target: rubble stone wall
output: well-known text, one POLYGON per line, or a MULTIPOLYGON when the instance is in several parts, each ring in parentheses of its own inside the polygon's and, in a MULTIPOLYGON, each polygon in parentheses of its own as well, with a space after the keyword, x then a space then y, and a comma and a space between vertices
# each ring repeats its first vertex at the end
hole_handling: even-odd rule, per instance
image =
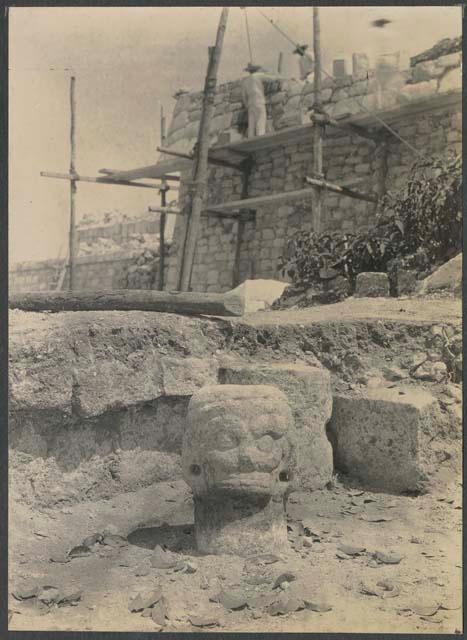
MULTIPOLYGON (((78 257, 76 261, 76 289, 94 290, 126 288, 126 269, 133 263, 132 255, 126 252, 115 255, 90 256, 78 257)), ((14 293, 20 293, 24 292, 54 290, 60 277, 63 266, 63 260, 50 260, 48 261, 17 263, 9 272, 9 292, 14 293)), ((64 284, 65 289, 68 283, 66 277, 64 284)))
MULTIPOLYGON (((379 92, 374 72, 368 69, 364 56, 354 56, 353 76, 324 80, 321 99, 328 114, 337 119, 365 115, 365 110, 380 112, 395 131, 416 149, 428 156, 450 151, 461 154, 462 144, 461 53, 459 40, 446 40, 411 60, 411 69, 395 72, 383 92, 379 92)), ((403 187, 417 155, 393 135, 387 133, 387 154, 385 159, 381 146, 359 136, 328 128, 326 132, 323 160, 327 179, 337 183, 362 181, 355 187, 364 192, 379 192, 384 177, 387 191, 403 187)), ((280 278, 277 268, 278 259, 287 249, 288 240, 299 230, 311 230, 314 222, 311 198, 302 201, 295 199, 257 208, 255 221, 246 223, 240 253, 240 281, 250 278, 280 278)), ((210 216, 203 218, 193 267, 192 288, 196 291, 221 292, 232 288, 238 221, 210 216)), ((310 175, 313 165, 312 141, 309 134, 303 142, 283 145, 256 152, 248 187, 249 197, 303 189, 305 176, 310 175)), ((269 132, 304 124, 310 119, 306 111, 313 105, 312 81, 292 80, 273 82, 266 88, 269 132)), ((247 117, 241 102, 239 82, 232 82, 218 87, 215 115, 211 125, 211 145, 243 139, 247 117)), ((324 192, 322 230, 352 232, 362 230, 370 224, 375 212, 375 204, 324 192)), ((179 95, 166 146, 182 151, 191 151, 198 131, 202 92, 179 95)), ((208 203, 213 204, 240 199, 242 191, 241 174, 231 169, 216 166, 210 169, 208 203)), ((169 267, 167 288, 177 287, 177 269, 184 220, 180 217, 176 223, 169 267)), ((182 173, 180 203, 185 199, 184 184, 191 176, 182 173)), ((368 115, 362 126, 373 129, 379 123, 368 115)))

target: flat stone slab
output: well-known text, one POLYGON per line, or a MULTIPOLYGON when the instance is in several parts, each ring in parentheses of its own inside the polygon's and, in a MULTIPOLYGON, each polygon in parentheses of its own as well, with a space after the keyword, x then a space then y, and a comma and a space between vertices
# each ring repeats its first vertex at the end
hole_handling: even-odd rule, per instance
POLYGON ((389 297, 389 280, 386 273, 368 272, 357 274, 356 283, 355 297, 389 297))
POLYGON ((276 386, 286 395, 294 417, 297 459, 296 481, 298 488, 312 490, 323 488, 331 480, 333 471, 333 457, 331 445, 326 435, 326 425, 332 414, 332 398, 329 372, 323 368, 291 363, 279 364, 221 364, 219 371, 219 381, 224 384, 271 384, 276 386))
POLYGON ((266 309, 272 305, 274 301, 279 298, 287 287, 289 283, 275 280, 261 279, 256 280, 247 280, 237 287, 229 292, 230 294, 238 297, 243 300, 244 308, 244 313, 252 313, 257 311, 266 309))
POLYGON ((437 414, 438 403, 432 395, 422 390, 398 387, 369 389, 357 397, 334 396, 334 405, 330 428, 335 439, 337 467, 372 488, 395 492, 423 490, 427 480, 434 470, 431 466, 430 449, 429 445, 436 436, 440 425, 437 414))

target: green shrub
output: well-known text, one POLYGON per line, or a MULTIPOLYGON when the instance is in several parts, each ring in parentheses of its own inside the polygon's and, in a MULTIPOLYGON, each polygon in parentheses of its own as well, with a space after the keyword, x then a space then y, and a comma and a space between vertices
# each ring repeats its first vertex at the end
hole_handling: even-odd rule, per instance
POLYGON ((319 291, 326 287, 326 283, 338 275, 345 276, 353 286, 357 275, 362 272, 388 272, 397 265, 424 273, 454 256, 462 250, 462 164, 460 156, 447 156, 413 164, 406 186, 398 192, 388 192, 378 203, 374 224, 367 231, 357 234, 327 233, 319 235, 313 232, 300 232, 289 242, 287 256, 279 259, 279 268, 292 279, 292 284, 297 288, 314 288, 319 291))

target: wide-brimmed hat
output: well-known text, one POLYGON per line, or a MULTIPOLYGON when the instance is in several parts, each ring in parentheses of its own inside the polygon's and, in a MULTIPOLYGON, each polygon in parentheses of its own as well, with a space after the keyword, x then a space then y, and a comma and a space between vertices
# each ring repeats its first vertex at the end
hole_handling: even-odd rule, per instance
POLYGON ((264 69, 263 68, 261 65, 254 64, 252 63, 248 63, 244 70, 250 73, 253 73, 264 69))

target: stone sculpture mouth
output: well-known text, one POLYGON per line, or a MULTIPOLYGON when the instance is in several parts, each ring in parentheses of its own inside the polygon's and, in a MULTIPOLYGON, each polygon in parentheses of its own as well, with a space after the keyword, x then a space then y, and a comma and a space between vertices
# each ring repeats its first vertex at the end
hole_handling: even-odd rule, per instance
POLYGON ((216 489, 231 491, 241 491, 257 493, 271 493, 275 478, 273 473, 267 472, 252 472, 248 473, 241 473, 234 476, 231 476, 217 483, 216 484, 216 489))

